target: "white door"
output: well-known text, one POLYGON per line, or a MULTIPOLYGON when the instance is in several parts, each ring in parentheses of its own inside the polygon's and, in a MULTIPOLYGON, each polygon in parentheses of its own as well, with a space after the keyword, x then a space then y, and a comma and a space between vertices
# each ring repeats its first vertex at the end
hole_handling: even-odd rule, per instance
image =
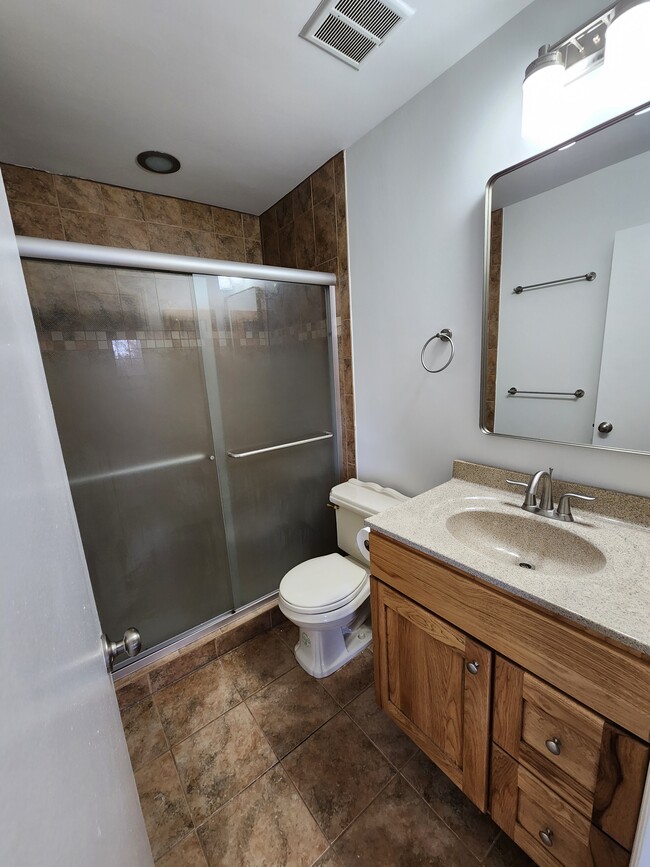
POLYGON ((650 339, 648 331, 650 320, 650 223, 616 232, 615 236, 601 366, 593 436, 593 443, 606 446, 650 452, 650 384, 647 377, 650 366, 650 339), (611 432, 599 432, 598 427, 602 423, 612 424, 611 432))
POLYGON ((113 867, 117 863, 148 867, 153 864, 111 680, 106 671, 100 646, 100 628, 75 516, 3 185, 0 181, 0 795, 0 864, 15 867, 113 867))

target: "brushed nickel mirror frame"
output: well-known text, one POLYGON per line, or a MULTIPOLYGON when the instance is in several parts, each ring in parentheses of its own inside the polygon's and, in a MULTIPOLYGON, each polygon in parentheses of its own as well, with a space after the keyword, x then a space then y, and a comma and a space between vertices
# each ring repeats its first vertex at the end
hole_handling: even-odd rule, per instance
POLYGON ((513 439, 592 449, 643 455, 650 455, 650 449, 646 451, 627 449, 598 444, 573 442, 501 433, 489 430, 486 425, 487 373, 487 354, 489 283, 491 236, 492 189, 498 179, 545 157, 574 143, 578 142, 640 113, 650 109, 650 100, 588 130, 494 174, 487 182, 485 195, 484 265, 481 358, 481 377, 479 419, 479 430, 486 435, 513 439))

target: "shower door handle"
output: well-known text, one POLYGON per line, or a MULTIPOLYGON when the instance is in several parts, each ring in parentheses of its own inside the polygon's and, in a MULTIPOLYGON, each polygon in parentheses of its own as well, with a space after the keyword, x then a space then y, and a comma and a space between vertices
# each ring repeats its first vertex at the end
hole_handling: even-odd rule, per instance
POLYGON ((141 651, 142 645, 141 637, 139 632, 135 627, 130 627, 125 632, 121 642, 114 642, 104 633, 101 637, 102 647, 106 666, 108 673, 112 672, 115 658, 122 653, 126 653, 130 657, 134 657, 141 651))

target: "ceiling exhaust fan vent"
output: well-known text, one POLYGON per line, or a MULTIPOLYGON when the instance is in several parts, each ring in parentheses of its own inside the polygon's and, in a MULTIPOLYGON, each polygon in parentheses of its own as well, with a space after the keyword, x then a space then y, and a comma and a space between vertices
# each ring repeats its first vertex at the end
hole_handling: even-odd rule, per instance
POLYGON ((383 43, 388 34, 394 30, 397 25, 414 13, 413 9, 400 0, 323 0, 303 30, 300 35, 329 53, 357 69, 370 52, 383 43))

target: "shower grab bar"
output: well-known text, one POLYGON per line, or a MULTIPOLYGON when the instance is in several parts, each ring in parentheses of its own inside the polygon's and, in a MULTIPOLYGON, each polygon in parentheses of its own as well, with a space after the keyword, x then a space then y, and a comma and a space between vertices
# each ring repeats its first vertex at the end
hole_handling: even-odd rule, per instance
POLYGON ((227 453, 228 457, 235 459, 239 459, 260 454, 293 447, 305 444, 332 438, 334 433, 325 431, 320 434, 300 440, 282 443, 241 452, 229 451, 227 453))
POLYGON ((522 285, 517 286, 513 289, 513 293, 518 295, 526 291, 552 286, 562 285, 571 283, 584 281, 591 282, 595 280, 597 276, 596 272, 591 271, 586 274, 544 282, 522 286, 522 285))

